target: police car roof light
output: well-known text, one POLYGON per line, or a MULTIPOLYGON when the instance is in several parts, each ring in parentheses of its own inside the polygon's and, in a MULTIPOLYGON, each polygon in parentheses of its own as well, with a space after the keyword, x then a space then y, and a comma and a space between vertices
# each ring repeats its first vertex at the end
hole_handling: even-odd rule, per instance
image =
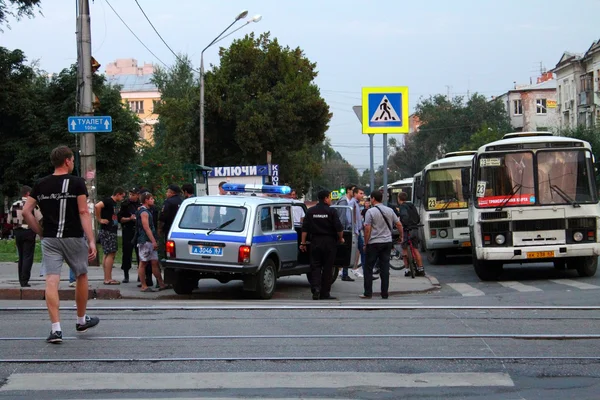
POLYGON ((266 185, 245 184, 227 183, 223 185, 223 190, 228 192, 249 193, 258 193, 273 194, 286 195, 291 193, 291 188, 288 186, 266 185))

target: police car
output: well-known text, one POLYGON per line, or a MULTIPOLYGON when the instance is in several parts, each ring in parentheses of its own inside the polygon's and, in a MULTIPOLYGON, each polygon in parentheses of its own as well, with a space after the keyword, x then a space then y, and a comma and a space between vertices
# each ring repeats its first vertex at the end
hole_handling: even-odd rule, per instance
MULTIPOLYGON (((275 292, 277 278, 283 276, 309 274, 309 252, 300 252, 301 226, 294 226, 292 207, 307 207, 301 202, 276 196, 289 194, 292 190, 287 186, 233 184, 229 183, 222 186, 225 191, 241 195, 207 196, 186 199, 180 206, 168 235, 166 243, 166 257, 163 261, 166 280, 173 284, 176 294, 188 294, 197 288, 199 279, 216 279, 223 284, 233 280, 243 280, 245 290, 254 292, 258 298, 269 299, 275 292)), ((338 244, 335 267, 346 267, 351 265, 356 256, 357 240, 352 229, 344 232, 345 244, 338 244)), ((340 213, 346 213, 347 206, 333 206, 340 213)), ((334 268, 332 280, 337 278, 339 268, 334 268)))

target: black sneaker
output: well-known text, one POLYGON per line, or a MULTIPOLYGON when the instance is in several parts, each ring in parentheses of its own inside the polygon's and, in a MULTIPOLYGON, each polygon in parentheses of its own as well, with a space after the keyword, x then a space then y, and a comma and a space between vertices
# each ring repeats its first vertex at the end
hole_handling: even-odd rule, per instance
POLYGON ((426 275, 423 267, 419 268, 418 267, 416 274, 418 276, 424 276, 426 275))
POLYGON ((99 318, 97 317, 92 317, 86 316, 86 320, 85 318, 86 323, 84 324, 76 324, 76 331, 80 333, 86 332, 89 328, 92 328, 99 324, 99 318))
POLYGON ((62 343, 62 331, 54 331, 56 332, 51 332, 51 333, 47 339, 47 343, 58 344, 62 343))
POLYGON ((348 276, 344 276, 340 279, 343 281, 352 281, 352 282, 356 280, 348 276))

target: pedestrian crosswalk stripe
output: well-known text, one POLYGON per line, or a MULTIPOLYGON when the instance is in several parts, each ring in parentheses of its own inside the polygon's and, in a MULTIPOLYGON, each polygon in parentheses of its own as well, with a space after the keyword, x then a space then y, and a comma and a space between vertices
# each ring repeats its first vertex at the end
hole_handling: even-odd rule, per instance
POLYGON ((562 279, 558 280, 549 280, 554 283, 561 284, 573 287, 584 290, 596 289, 600 289, 600 286, 589 284, 582 282, 577 281, 568 279, 562 279))
POLYGON ((47 391, 51 390, 70 391, 91 388, 95 391, 102 390, 174 390, 292 388, 334 389, 356 387, 398 388, 411 387, 474 387, 497 386, 514 386, 514 382, 507 373, 419 373, 413 374, 389 373, 322 372, 318 372, 252 372, 212 373, 90 373, 51 373, 13 374, 8 377, 5 385, 0 388, 0 392, 13 391, 47 391))
POLYGON ((466 297, 483 296, 486 294, 482 291, 471 286, 471 285, 464 283, 449 283, 448 286, 449 286, 453 289, 461 294, 466 297))
POLYGON ((505 281, 503 282, 497 282, 501 285, 505 287, 513 289, 520 292, 536 292, 541 291, 543 290, 533 286, 523 284, 519 282, 515 281, 505 281))

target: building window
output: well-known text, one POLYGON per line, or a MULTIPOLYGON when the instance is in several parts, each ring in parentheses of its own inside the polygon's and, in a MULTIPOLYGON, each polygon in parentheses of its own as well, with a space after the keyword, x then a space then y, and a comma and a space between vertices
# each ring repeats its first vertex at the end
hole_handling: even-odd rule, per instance
POLYGON ((513 115, 523 115, 522 100, 518 99, 520 100, 513 100, 513 115))
POLYGON ((539 114, 547 114, 546 99, 537 99, 536 102, 536 113, 539 114))
POLYGON ((144 112, 144 101, 142 100, 140 101, 130 101, 128 102, 130 110, 138 114, 143 114, 144 112))

